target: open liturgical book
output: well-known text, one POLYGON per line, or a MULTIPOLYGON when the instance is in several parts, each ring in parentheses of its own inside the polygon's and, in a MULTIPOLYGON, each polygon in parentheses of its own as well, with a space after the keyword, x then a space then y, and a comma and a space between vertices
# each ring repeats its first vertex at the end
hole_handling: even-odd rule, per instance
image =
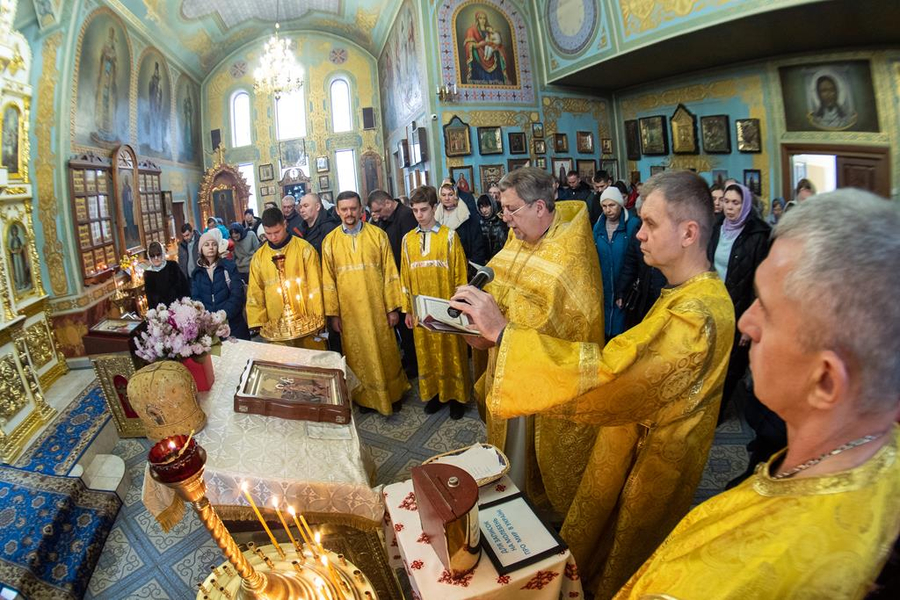
POLYGON ((461 314, 457 317, 452 317, 448 312, 449 306, 449 300, 440 298, 420 295, 414 297, 414 308, 418 326, 423 327, 431 331, 464 335, 480 335, 479 331, 471 324, 465 314, 461 314))

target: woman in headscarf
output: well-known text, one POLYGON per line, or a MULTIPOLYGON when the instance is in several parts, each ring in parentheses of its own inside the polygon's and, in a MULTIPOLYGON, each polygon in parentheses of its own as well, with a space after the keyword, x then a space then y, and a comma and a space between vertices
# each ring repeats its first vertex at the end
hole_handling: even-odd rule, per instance
POLYGON ((446 179, 441 184, 439 196, 440 203, 435 213, 437 222, 457 232, 466 255, 467 261, 473 262, 479 265, 484 265, 487 260, 487 253, 485 247, 480 224, 480 217, 472 213, 466 203, 461 203, 454 184, 452 180, 446 179))
POLYGON ((231 223, 230 231, 231 239, 234 245, 233 250, 233 258, 241 278, 245 284, 249 284, 250 263, 253 255, 260 245, 259 239, 255 234, 251 228, 247 228, 242 224, 238 222, 231 223))
POLYGON ((244 312, 246 297, 244 287, 234 262, 224 257, 227 252, 227 241, 222 238, 218 228, 212 228, 201 236, 199 243, 200 258, 198 260, 198 268, 192 273, 191 288, 191 298, 201 302, 208 311, 224 310, 227 316, 232 336, 241 339, 250 340, 250 335, 244 312))
POLYGON ((177 262, 167 260, 163 247, 159 242, 154 241, 149 244, 147 254, 151 265, 144 273, 146 294, 149 308, 155 308, 160 304, 168 305, 174 301, 191 294, 188 282, 177 262))
MULTIPOLYGON (((723 217, 717 221, 712 234, 708 252, 711 263, 725 284, 734 305, 736 323, 755 300, 754 280, 755 272, 768 253, 771 228, 752 211, 753 197, 747 186, 732 184, 726 188, 723 203, 723 217)), ((749 362, 749 337, 737 330, 726 377, 720 415, 724 414, 724 408, 736 386, 745 373, 749 362)))
POLYGON ((641 224, 640 220, 624 209, 624 196, 616 185, 605 188, 600 197, 601 215, 593 227, 593 235, 600 263, 603 288, 605 334, 607 341, 625 331, 625 314, 622 303, 617 301, 617 286, 621 285, 619 281, 623 268, 630 240, 634 237, 641 224))

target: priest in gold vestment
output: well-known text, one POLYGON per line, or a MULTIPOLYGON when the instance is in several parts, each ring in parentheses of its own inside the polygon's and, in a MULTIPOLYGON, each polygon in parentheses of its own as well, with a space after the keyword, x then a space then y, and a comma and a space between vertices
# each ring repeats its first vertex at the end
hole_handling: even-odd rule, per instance
MULTIPOLYGON (((495 274, 493 282, 486 287, 510 322, 565 340, 602 344, 604 327, 602 304, 596 300, 603 295, 598 258, 593 243, 585 203, 576 201, 553 202, 553 177, 537 168, 521 168, 506 175, 500 183, 503 216, 513 234, 504 247, 489 263, 495 274)), ((573 502, 579 502, 588 489, 581 483, 582 473, 590 480, 593 468, 588 466, 597 429, 593 424, 580 424, 548 415, 509 420, 504 416, 489 413, 486 420, 489 442, 506 451, 511 461, 511 476, 538 506, 562 521, 573 502)), ((495 368, 498 358, 498 348, 490 348, 487 368, 475 391, 486 398, 494 384, 495 368)))
MULTIPOLYGON (((280 210, 271 208, 263 212, 261 223, 266 233, 266 241, 254 254, 251 260, 246 307, 249 328, 257 328, 280 318, 284 308, 278 273, 272 260, 273 256, 280 254, 285 256, 285 273, 288 299, 295 314, 324 315, 321 281, 321 270, 319 256, 313 247, 304 240, 291 235, 287 230, 286 222, 280 210)), ((303 346, 312 349, 325 349, 325 343, 304 337, 303 346)))
POLYGON ((670 283, 641 324, 610 341, 605 347, 595 342, 564 339, 504 318, 489 295, 465 287, 456 295, 469 303, 452 303, 468 313, 485 338, 497 343, 494 377, 487 396, 487 411, 500 418, 537 414, 600 427, 587 467, 560 533, 570 547, 588 588, 594 590, 597 598, 610 598, 650 555, 689 508, 712 443, 734 328, 734 314, 729 295, 705 256, 713 220, 712 201, 706 182, 691 172, 668 171, 644 183, 643 228, 637 233, 647 263, 660 269, 670 283))
MULTIPOLYGON (((879 571, 889 579, 888 555, 900 536, 900 428, 895 424, 900 410, 900 306, 900 278, 888 276, 900 252, 900 210, 889 202, 859 190, 842 190, 813 197, 784 216, 775 229, 772 250, 756 272, 757 301, 740 317, 739 329, 751 339, 750 362, 757 398, 786 421, 788 445, 739 486, 706 501, 685 517, 616 598, 676 598, 684 600, 814 598, 862 599, 878 585, 879 571), (866 289, 865 302, 860 302, 860 289, 866 289)), ((889 597, 890 592, 882 589, 877 597, 889 597)))
POLYGON ((410 386, 401 365, 399 351, 393 328, 399 321, 401 301, 399 277, 387 236, 382 230, 361 220, 362 206, 360 197, 354 192, 340 192, 335 206, 343 224, 327 235, 322 243, 322 264, 325 313, 331 320, 332 327, 341 334, 344 353, 350 366, 362 384, 353 391, 353 400, 364 407, 377 410, 384 415, 392 414, 392 403, 399 401, 410 386))
POLYGON ((416 354, 418 359, 418 386, 422 401, 426 403, 425 413, 433 413, 449 402, 451 418, 455 420, 463 416, 470 389, 468 361, 465 341, 461 336, 428 331, 422 327, 414 327, 414 296, 421 295, 450 299, 456 288, 467 283, 467 265, 466 256, 456 231, 437 223, 435 216, 437 194, 434 186, 423 186, 413 191, 410 197, 410 206, 419 226, 404 236, 401 249, 401 272, 402 312, 406 314, 406 325, 413 330, 416 354))

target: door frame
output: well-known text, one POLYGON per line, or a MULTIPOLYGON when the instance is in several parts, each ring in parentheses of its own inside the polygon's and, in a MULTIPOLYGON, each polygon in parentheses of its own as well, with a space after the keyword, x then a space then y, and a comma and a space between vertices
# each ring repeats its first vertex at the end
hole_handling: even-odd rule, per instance
POLYGON ((783 143, 781 147, 782 163, 782 178, 783 198, 788 201, 793 199, 792 174, 793 173, 790 159, 791 155, 802 154, 839 155, 849 157, 877 159, 885 161, 888 169, 888 182, 890 188, 891 176, 890 148, 886 146, 858 146, 842 144, 783 143))

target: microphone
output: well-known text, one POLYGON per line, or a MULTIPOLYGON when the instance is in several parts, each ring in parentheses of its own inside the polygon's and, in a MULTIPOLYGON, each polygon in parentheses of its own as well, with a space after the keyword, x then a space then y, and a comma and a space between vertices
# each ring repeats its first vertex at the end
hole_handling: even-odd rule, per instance
MULTIPOLYGON (((493 269, 487 266, 480 266, 470 261, 469 264, 476 269, 476 273, 468 284, 480 290, 486 285, 492 281, 494 277, 494 273, 493 269)), ((458 318, 462 312, 458 309, 450 307, 447 310, 449 316, 453 318, 458 318)))

